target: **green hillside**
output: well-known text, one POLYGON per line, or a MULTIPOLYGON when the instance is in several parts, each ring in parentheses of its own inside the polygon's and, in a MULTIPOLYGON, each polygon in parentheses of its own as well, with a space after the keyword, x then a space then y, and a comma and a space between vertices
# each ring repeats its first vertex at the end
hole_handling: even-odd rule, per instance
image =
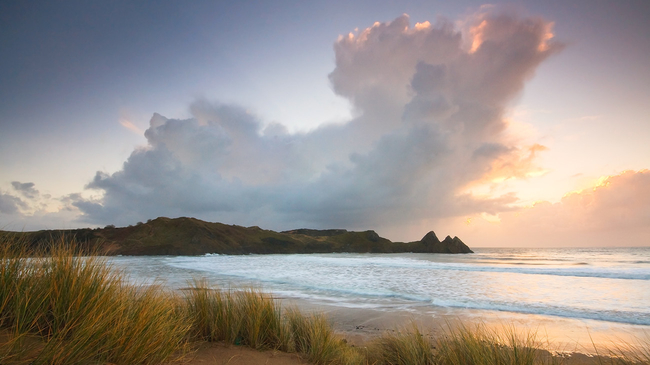
POLYGON ((117 228, 110 226, 98 229, 52 230, 32 232, 2 232, 2 234, 20 236, 28 245, 37 246, 44 242, 62 237, 74 237, 82 246, 112 255, 199 255, 208 253, 231 254, 314 253, 348 252, 367 253, 424 252, 435 253, 468 253, 472 252, 460 239, 448 237, 441 241, 430 231, 422 240, 408 243, 394 242, 380 236, 372 230, 360 232, 349 231, 340 229, 323 230, 301 229, 279 232, 258 228, 207 222, 192 218, 177 218, 173 219, 161 217, 150 221, 133 226, 117 228))

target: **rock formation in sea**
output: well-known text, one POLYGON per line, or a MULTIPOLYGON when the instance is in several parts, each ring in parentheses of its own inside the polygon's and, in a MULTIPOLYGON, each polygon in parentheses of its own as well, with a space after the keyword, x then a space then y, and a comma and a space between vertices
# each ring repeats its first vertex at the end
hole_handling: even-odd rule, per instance
POLYGON ((434 232, 430 230, 420 241, 426 248, 424 252, 439 253, 474 253, 471 249, 457 237, 455 235, 452 239, 449 235, 442 241, 439 240, 434 232))

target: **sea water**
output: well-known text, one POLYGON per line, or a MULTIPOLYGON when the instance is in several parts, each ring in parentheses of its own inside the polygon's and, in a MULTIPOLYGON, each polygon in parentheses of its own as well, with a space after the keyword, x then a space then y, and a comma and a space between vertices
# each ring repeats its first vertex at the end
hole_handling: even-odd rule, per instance
POLYGON ((276 297, 299 299, 331 306, 380 310, 413 310, 451 308, 527 314, 645 326, 650 326, 650 248, 578 248, 546 249, 510 248, 492 249, 478 248, 474 254, 351 254, 229 255, 116 257, 109 259, 118 268, 123 268, 132 282, 140 284, 158 283, 176 289, 186 287, 195 279, 205 278, 210 284, 223 288, 253 287, 274 293, 276 297))

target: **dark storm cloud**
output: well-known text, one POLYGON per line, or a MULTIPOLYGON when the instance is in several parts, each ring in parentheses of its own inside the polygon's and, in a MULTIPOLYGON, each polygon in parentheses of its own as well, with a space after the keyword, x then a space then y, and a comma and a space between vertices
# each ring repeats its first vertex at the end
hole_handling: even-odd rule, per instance
POLYGON ((355 228, 433 219, 476 212, 496 212, 506 210, 517 198, 510 195, 492 199, 475 197, 463 191, 467 186, 487 178, 509 178, 531 167, 535 147, 517 146, 502 133, 508 127, 503 117, 507 104, 520 93, 525 82, 544 59, 562 47, 549 40, 550 25, 542 20, 492 11, 479 13, 465 20, 463 29, 457 29, 448 21, 410 25, 406 14, 388 23, 378 23, 358 33, 340 37, 335 44, 336 67, 329 77, 334 91, 350 100, 359 116, 342 125, 325 125, 308 133, 288 134, 283 126, 277 123, 266 126, 242 107, 201 100, 191 105, 192 119, 171 119, 155 114, 145 134, 147 146, 133 152, 120 171, 110 174, 98 172, 88 187, 103 192, 103 198, 95 200, 76 199, 75 204, 82 212, 85 220, 102 224, 127 224, 158 216, 189 216, 242 224, 257 224, 280 229, 302 226, 355 228))

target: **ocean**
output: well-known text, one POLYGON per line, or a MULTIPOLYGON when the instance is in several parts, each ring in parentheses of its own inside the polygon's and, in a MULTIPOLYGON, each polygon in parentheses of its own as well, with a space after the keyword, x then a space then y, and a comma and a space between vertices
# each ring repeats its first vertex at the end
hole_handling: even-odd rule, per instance
POLYGON ((644 327, 650 326, 650 247, 642 248, 564 248, 560 249, 500 248, 477 248, 474 254, 447 255, 443 254, 347 254, 235 255, 113 257, 109 259, 116 268, 124 269, 132 283, 147 285, 155 283, 174 289, 186 287, 195 279, 205 278, 210 284, 223 288, 255 287, 273 293, 277 297, 307 301, 311 303, 346 308, 363 308, 389 311, 458 310, 479 310, 483 313, 510 313, 624 324, 644 327))

